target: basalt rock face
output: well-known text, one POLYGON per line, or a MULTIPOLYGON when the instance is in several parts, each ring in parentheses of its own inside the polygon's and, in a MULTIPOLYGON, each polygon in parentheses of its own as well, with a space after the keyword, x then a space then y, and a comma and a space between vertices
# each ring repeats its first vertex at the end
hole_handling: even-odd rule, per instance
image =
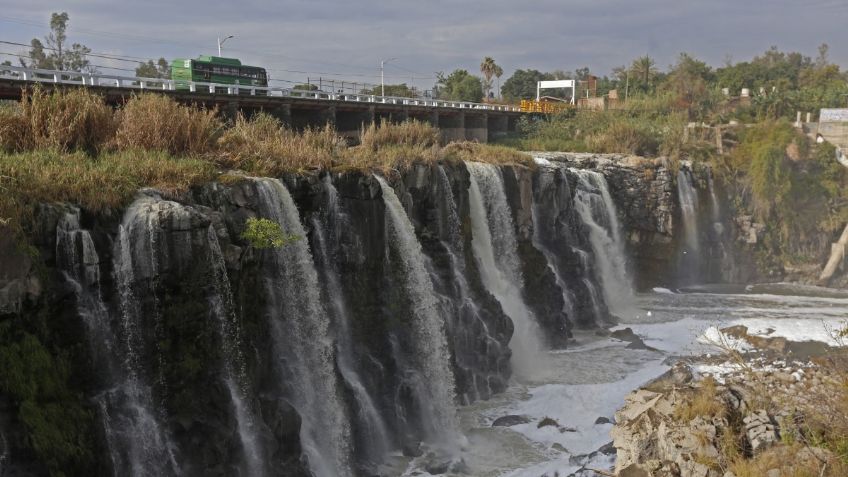
MULTIPOLYGON (((159 475, 374 475, 376 466, 388 451, 416 449, 429 439, 431 410, 420 394, 430 386, 420 358, 421 342, 418 304, 409 287, 412 278, 432 284, 432 300, 424 300, 446 337, 450 377, 456 398, 441 409, 502 393, 511 375, 512 321, 490 289, 473 244, 469 169, 461 162, 418 166, 385 176, 412 227, 425 276, 411 277, 382 186, 374 176, 358 172, 289 174, 279 180, 229 176, 227 183, 209 183, 175 198, 144 189, 126 210, 95 213, 62 203, 40 207, 26 248, 0 233, 0 321, 38 336, 54 358, 68 364, 63 399, 80 405, 78 435, 64 436, 95 451, 74 456, 55 449, 33 452, 30 446, 0 445, 9 454, 0 464, 23 475, 44 475, 48 456, 63 464, 68 475, 141 475, 140 468, 159 475), (300 237, 282 250, 258 249, 242 235, 250 218, 270 218, 285 218, 300 237)), ((609 319, 587 226, 574 207, 578 176, 570 167, 589 167, 604 174, 615 203, 639 285, 653 287, 672 272, 677 230, 674 186, 663 164, 567 156, 534 168, 503 166, 500 170, 523 283, 520 294, 550 347, 565 347, 573 327, 596 327, 609 319)), ((7 443, 33 431, 21 422, 22 396, 0 396, 0 430, 7 443)), ((52 395, 37 397, 46 403, 59 399, 52 395)))

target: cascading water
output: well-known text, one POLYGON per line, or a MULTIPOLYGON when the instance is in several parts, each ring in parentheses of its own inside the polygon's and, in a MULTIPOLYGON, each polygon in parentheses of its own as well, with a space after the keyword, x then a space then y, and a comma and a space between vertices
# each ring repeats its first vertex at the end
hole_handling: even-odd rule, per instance
POLYGON ((589 237, 597 266, 596 273, 601 284, 605 300, 611 311, 621 316, 631 312, 634 306, 633 292, 626 266, 625 252, 616 210, 610 194, 605 177, 600 172, 578 169, 571 169, 578 178, 577 188, 575 196, 575 209, 589 230, 589 237))
MULTIPOLYGON (((135 293, 136 281, 136 269, 145 270, 150 278, 156 277, 158 266, 157 245, 159 226, 159 218, 155 200, 149 197, 140 197, 129 207, 120 226, 114 254, 114 271, 120 297, 121 317, 120 323, 121 351, 115 360, 122 360, 120 374, 113 388, 104 392, 101 407, 105 412, 104 422, 108 423, 107 428, 108 439, 115 444, 113 448, 121 454, 120 463, 116 467, 116 475, 149 476, 176 475, 180 473, 174 453, 175 448, 168 433, 162 427, 153 402, 152 391, 142 372, 141 350, 144 345, 141 336, 142 320, 152 318, 141 316, 142 309, 135 293)), ((159 317, 153 316, 154 323, 159 317)))
POLYGON ((338 274, 331 257, 324 230, 326 229, 330 240, 336 241, 340 233, 339 226, 343 218, 339 209, 336 190, 328 176, 324 177, 323 186, 327 196, 326 224, 322 224, 317 218, 313 218, 313 228, 317 252, 317 259, 322 267, 326 291, 335 320, 334 324, 338 353, 338 365, 340 373, 347 386, 352 392, 357 404, 356 414, 361 428, 365 430, 365 440, 363 444, 370 460, 379 463, 391 449, 391 443, 386 425, 375 403, 356 369, 356 362, 351 335, 348 307, 345 301, 338 274))
POLYGON ((333 360, 333 347, 329 337, 329 317, 322 305, 318 277, 296 206, 285 186, 279 180, 262 178, 255 181, 259 197, 259 215, 277 222, 288 233, 296 235, 300 239, 264 254, 264 280, 269 296, 268 310, 273 342, 280 360, 280 380, 290 385, 293 403, 302 420, 300 433, 301 443, 309 461, 310 470, 318 477, 344 477, 352 475, 350 460, 350 428, 341 400, 333 360))
POLYGON ((517 243, 512 219, 504 190, 503 180, 500 169, 492 165, 473 162, 465 163, 471 175, 469 197, 472 228, 472 249, 479 264, 484 285, 494 295, 513 322, 515 330, 509 345, 513 352, 512 363, 517 374, 523 378, 530 378, 542 368, 543 347, 535 317, 522 298, 523 281, 517 250, 517 243))
POLYGON ((712 172, 710 169, 707 176, 708 186, 711 199, 711 211, 713 223, 721 226, 721 211, 719 201, 715 189, 712 172))
POLYGON ((677 181, 678 196, 681 209, 681 214, 684 227, 684 238, 689 253, 698 254, 700 248, 699 241, 697 219, 697 195, 692 184, 691 176, 687 171, 681 168, 678 172, 677 181))
POLYGON ((446 321, 441 313, 430 276, 425 266, 425 258, 420 244, 416 238, 414 228, 392 187, 382 177, 374 176, 380 185, 386 210, 386 219, 390 246, 396 249, 400 267, 405 277, 405 291, 412 304, 412 320, 415 350, 413 354, 422 382, 418 389, 424 393, 417 401, 422 408, 421 413, 426 419, 428 437, 431 443, 441 446, 450 451, 461 438, 458 429, 455 405, 455 386, 453 373, 450 366, 449 348, 445 331, 446 321))
POLYGON ((698 197, 693 185, 691 174, 688 170, 682 168, 678 171, 677 180, 677 188, 683 226, 683 240, 684 248, 679 260, 678 268, 680 276, 685 282, 697 281, 702 278, 702 273, 700 238, 698 228, 698 197))
POLYGON ((444 198, 440 203, 441 208, 440 213, 445 219, 439 221, 440 231, 440 236, 447 238, 450 245, 458 251, 462 251, 463 246, 461 238, 461 224, 449 178, 443 166, 439 165, 437 168, 439 177, 439 189, 444 198))
POLYGON ((258 425, 255 417, 247 402, 246 378, 244 369, 245 363, 239 344, 241 332, 237 317, 235 316, 231 289, 222 252, 214 229, 211 224, 208 229, 207 237, 209 244, 209 259, 214 275, 214 285, 215 293, 209 298, 212 312, 218 322, 223 345, 223 355, 224 381, 230 394, 231 401, 237 422, 237 428, 242 449, 246 475, 253 477, 261 477, 266 474, 264 453, 260 442, 258 425))

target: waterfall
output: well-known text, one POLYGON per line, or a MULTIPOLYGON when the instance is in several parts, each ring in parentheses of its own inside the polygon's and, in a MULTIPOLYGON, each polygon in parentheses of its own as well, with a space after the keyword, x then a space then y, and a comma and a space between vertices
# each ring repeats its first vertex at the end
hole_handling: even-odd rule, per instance
POLYGON ((697 208, 698 198, 693 186, 690 174, 685 170, 681 168, 678 172, 677 181, 678 196, 681 209, 682 220, 684 227, 684 239, 689 252, 697 256, 700 248, 699 243, 697 220, 697 208))
POLYGON ((499 168, 488 164, 469 162, 465 163, 471 175, 469 195, 472 230, 472 249, 480 267, 481 277, 486 288, 494 295, 513 322, 515 330, 509 344, 513 352, 512 363, 519 377, 530 378, 542 368, 543 348, 535 318, 522 297, 523 280, 514 227, 504 189, 503 179, 499 168))
POLYGON ((333 360, 333 347, 329 334, 329 319, 321 301, 318 277, 296 206, 287 189, 279 180, 262 178, 255 181, 259 197, 259 212, 261 216, 277 222, 286 232, 299 236, 299 240, 280 248, 271 250, 264 254, 264 281, 269 293, 269 318, 275 351, 281 361, 279 382, 290 384, 293 403, 302 420, 300 434, 301 443, 309 461, 310 470, 318 477, 341 477, 353 475, 350 464, 350 429, 340 396, 333 360))
POLYGON ((214 275, 215 294, 210 297, 211 309, 218 323, 223 345, 223 357, 224 381, 229 392, 236 419, 239 438, 242 448, 247 475, 253 477, 261 477, 265 475, 265 460, 260 441, 258 427, 254 415, 246 402, 247 391, 246 387, 245 363, 239 344, 241 332, 237 317, 235 315, 231 289, 223 256, 214 227, 210 224, 207 234, 210 254, 209 259, 214 275))
POLYGON ((589 232, 589 237, 597 267, 595 271, 601 286, 606 303, 613 313, 621 315, 631 312, 634 305, 632 286, 628 275, 623 241, 621 235, 621 229, 617 216, 616 209, 608 189, 607 181, 601 173, 595 171, 572 169, 578 178, 577 188, 575 196, 575 209, 589 232))
POLYGON ((711 169, 707 175, 708 185, 711 200, 711 210, 713 223, 721 227, 721 219, 720 206, 715 189, 714 184, 713 178, 711 169))
POLYGON ((425 258, 420 244, 416 238, 414 228, 392 187, 382 177, 374 176, 381 188, 385 207, 390 246, 396 249, 400 267, 405 276, 405 291, 412 304, 412 325, 413 343, 416 348, 413 352, 413 358, 421 375, 422 382, 418 389, 426 394, 417 400, 422 409, 421 414, 427 419, 429 439, 451 450, 460 438, 455 406, 455 387, 445 329, 445 319, 441 314, 431 278, 425 266, 425 258))
POLYGON ((461 235, 461 224, 454 197, 449 178, 442 165, 437 166, 439 181, 439 189, 444 198, 440 203, 440 208, 441 220, 439 220, 440 236, 446 238, 451 246, 460 252, 463 246, 461 235))
MULTIPOLYGON (((313 228, 318 260, 324 272, 323 276, 330 307, 335 318, 335 331, 338 353, 338 365, 340 373, 347 386, 352 392, 357 405, 356 415, 360 422, 361 428, 365 430, 365 440, 363 444, 370 459, 375 462, 380 462, 391 449, 389 434, 385 423, 369 392, 356 369, 356 361, 350 327, 350 319, 337 270, 334 265, 335 261, 330 254, 322 224, 317 218, 313 218, 313 228)), ((331 240, 335 241, 341 232, 339 226, 342 217, 338 205, 337 192, 328 175, 324 177, 323 184, 327 197, 326 228, 331 240)))
MULTIPOLYGON (((80 229, 79 216, 79 209, 74 208, 58 219, 56 234, 56 258, 58 267, 75 291, 78 312, 86 326, 89 344, 97 368, 101 370, 104 380, 111 386, 119 371, 120 365, 118 356, 115 352, 115 338, 109 326, 109 315, 101 296, 99 260, 93 241, 88 231, 80 229)), ((114 476, 118 474, 121 466, 121 455, 119 449, 124 443, 119 442, 120 437, 110 422, 105 396, 97 396, 96 403, 99 411, 114 476)))
POLYGON ((180 473, 174 453, 174 446, 169 435, 162 427, 154 405, 151 387, 143 375, 143 365, 141 356, 143 345, 141 333, 143 320, 152 320, 158 326, 158 316, 142 316, 142 308, 136 294, 136 270, 146 271, 148 278, 155 278, 158 267, 157 245, 159 228, 159 218, 155 200, 149 197, 140 197, 129 207, 119 228, 114 255, 114 271, 120 299, 121 316, 120 325, 122 349, 114 359, 122 360, 120 374, 113 388, 104 392, 101 408, 107 412, 103 422, 108 423, 107 438, 122 454, 126 452, 126 461, 116 473, 120 475, 147 476, 176 475, 180 473))

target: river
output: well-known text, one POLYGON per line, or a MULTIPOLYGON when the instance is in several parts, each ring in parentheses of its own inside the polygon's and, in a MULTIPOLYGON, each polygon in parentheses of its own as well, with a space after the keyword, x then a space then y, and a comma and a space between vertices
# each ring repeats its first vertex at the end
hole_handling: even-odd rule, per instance
MULTIPOLYGON (((598 418, 612 419, 616 410, 623 405, 627 393, 668 370, 675 358, 717 352, 706 337, 710 328, 741 324, 748 326, 751 333, 784 337, 794 340, 818 340, 836 344, 831 331, 844 325, 848 317, 848 292, 814 287, 785 284, 739 286, 701 286, 674 292, 662 289, 635 295, 638 311, 622 318, 618 328, 630 327, 655 351, 628 349, 627 343, 588 331, 576 331, 573 345, 567 349, 547 353, 544 371, 523 382, 513 380, 507 391, 491 399, 460 408, 460 424, 468 442, 462 451, 468 475, 514 477, 567 476, 585 467, 607 469, 614 465, 614 456, 595 451, 611 441, 609 434, 613 424, 596 424, 598 418), (493 420, 508 415, 527 416, 530 422, 509 427, 492 427, 493 420), (559 426, 537 426, 546 417, 554 419, 559 426)), ((413 464, 404 475, 428 475, 413 464)))

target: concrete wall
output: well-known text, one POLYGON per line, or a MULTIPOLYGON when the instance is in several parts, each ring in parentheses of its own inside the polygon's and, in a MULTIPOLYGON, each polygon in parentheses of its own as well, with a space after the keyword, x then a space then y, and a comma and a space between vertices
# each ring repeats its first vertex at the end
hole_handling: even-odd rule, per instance
POLYGON ((488 142, 488 114, 476 115, 466 114, 465 119, 465 140, 483 143, 488 142))

